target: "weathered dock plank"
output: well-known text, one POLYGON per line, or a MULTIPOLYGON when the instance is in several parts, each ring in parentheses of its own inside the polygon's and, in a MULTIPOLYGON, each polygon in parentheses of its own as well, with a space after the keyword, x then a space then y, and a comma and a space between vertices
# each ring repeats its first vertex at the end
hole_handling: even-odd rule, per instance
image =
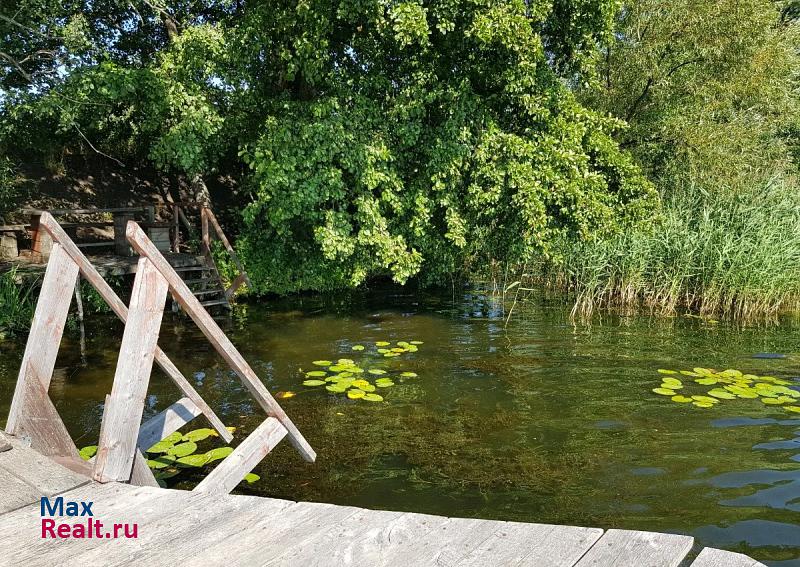
POLYGON ((607 531, 576 565, 576 567, 598 567, 634 565, 638 567, 676 567, 682 562, 693 546, 693 538, 689 536, 648 532, 611 529, 607 531))
MULTIPOLYGON (((0 565, 50 566, 55 565, 128 565, 133 563, 193 567, 240 565, 294 567, 325 567, 332 565, 351 567, 474 567, 488 565, 546 567, 618 566, 655 567, 678 566, 691 550, 692 538, 687 536, 630 531, 575 527, 442 517, 422 514, 372 510, 318 503, 302 503, 258 497, 172 490, 115 483, 99 484, 64 468, 20 443, 18 439, 9 438, 12 450, 0 453, 0 565), (61 493, 68 500, 93 502, 94 519, 104 522, 104 532, 114 523, 137 523, 137 538, 42 539, 39 497, 61 493)), ((705 548, 691 567, 763 567, 761 563, 740 554, 705 548)), ((74 525, 87 521, 85 517, 59 517, 59 523, 74 525)))
POLYGON ((765 565, 745 555, 737 553, 711 548, 704 548, 690 567, 766 567, 765 565))

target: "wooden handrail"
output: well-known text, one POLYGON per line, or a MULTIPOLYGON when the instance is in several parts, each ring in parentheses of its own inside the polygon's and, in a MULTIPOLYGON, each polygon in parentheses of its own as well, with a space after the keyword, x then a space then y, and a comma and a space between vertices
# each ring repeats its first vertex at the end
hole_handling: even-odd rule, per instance
POLYGON ((243 384, 250 392, 268 415, 278 420, 288 432, 289 440, 305 460, 312 462, 316 459, 316 453, 278 403, 273 397, 243 357, 184 282, 154 245, 135 221, 129 221, 126 230, 127 239, 131 245, 140 255, 149 259, 166 280, 174 298, 194 321, 209 341, 239 377, 243 384))
MULTIPOLYGON (((127 322, 128 311, 127 307, 87 258, 78 248, 49 213, 44 213, 41 219, 40 224, 56 242, 60 243, 64 250, 77 265, 82 275, 97 291, 123 323, 127 322)), ((223 423, 163 351, 157 347, 155 351, 155 361, 189 399, 197 405, 221 437, 227 442, 232 441, 232 434, 228 431, 223 423)))

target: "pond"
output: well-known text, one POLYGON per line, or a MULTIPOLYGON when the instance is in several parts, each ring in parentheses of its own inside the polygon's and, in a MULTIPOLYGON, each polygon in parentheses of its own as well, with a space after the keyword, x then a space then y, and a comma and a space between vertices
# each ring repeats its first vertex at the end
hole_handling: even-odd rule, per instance
MULTIPOLYGON (((744 552, 772 566, 800 567, 800 415, 750 399, 736 399, 707 408, 675 403, 650 391, 662 382, 656 369, 727 368, 784 378, 800 387, 798 357, 790 355, 800 342, 800 326, 789 320, 776 325, 744 326, 695 318, 603 315, 584 325, 570 322, 568 306, 544 302, 518 307, 506 328, 502 308, 493 297, 469 291, 439 295, 394 287, 330 297, 298 297, 241 306, 223 327, 272 392, 296 392, 280 402, 319 454, 315 465, 304 462, 285 441, 255 469, 262 479, 237 491, 274 497, 445 515, 688 533, 700 544, 744 552), (363 367, 418 374, 379 391, 385 401, 369 403, 301 384, 315 361, 351 358, 363 367), (375 351, 375 342, 420 341, 419 350, 388 358, 375 351), (752 358, 758 352, 790 353, 782 359, 752 358)), ((75 329, 67 332, 49 393, 79 446, 97 443, 104 394, 110 391, 122 327, 109 317, 92 317, 87 324, 87 349, 82 358, 75 329)), ((170 314, 163 324, 160 344, 240 439, 264 419, 245 390, 190 321, 170 314)), ((0 415, 6 416, 24 343, 5 340, 0 357, 0 415)), ((148 417, 181 397, 166 377, 155 370, 145 406, 148 417)), ((171 485, 188 489, 196 479, 181 475, 171 485)), ((201 417, 191 425, 206 427, 201 417)))

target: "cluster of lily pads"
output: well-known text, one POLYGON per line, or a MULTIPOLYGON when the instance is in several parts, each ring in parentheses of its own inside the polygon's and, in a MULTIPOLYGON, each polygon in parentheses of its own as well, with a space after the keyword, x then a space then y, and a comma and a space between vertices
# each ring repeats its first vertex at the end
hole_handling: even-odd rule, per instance
MULTIPOLYGON (((418 374, 407 371, 399 372, 394 376, 388 376, 388 371, 380 368, 364 368, 358 365, 354 360, 347 358, 341 358, 336 361, 324 360, 316 360, 311 363, 319 369, 304 372, 303 386, 320 387, 324 386, 327 391, 333 394, 345 394, 349 399, 376 402, 381 402, 385 398, 375 390, 392 387, 396 384, 395 379, 415 378, 418 374)), ((424 343, 420 341, 399 341, 393 344, 387 341, 379 341, 374 343, 375 353, 386 358, 391 358, 418 351, 418 347, 424 343)), ((360 343, 351 347, 352 351, 359 352, 364 351, 368 348, 360 343)))
MULTIPOLYGON (((176 476, 186 469, 203 467, 211 463, 225 458, 232 453, 233 448, 229 446, 217 447, 202 453, 197 452, 199 448, 198 443, 211 437, 218 437, 218 433, 209 427, 190 431, 184 434, 175 432, 148 448, 146 452, 147 462, 160 486, 166 487, 165 480, 176 476)), ((80 456, 87 461, 93 458, 99 448, 95 445, 80 448, 80 456)), ((256 482, 260 477, 253 473, 248 473, 244 480, 250 483, 256 482)), ((227 427, 232 434, 236 427, 227 427)))
POLYGON ((690 403, 701 408, 710 408, 724 400, 745 399, 758 399, 766 405, 781 406, 789 412, 800 413, 800 391, 789 387, 793 382, 773 377, 745 374, 738 370, 732 369, 721 371, 704 368, 680 371, 664 369, 657 370, 662 376, 661 386, 651 390, 655 393, 664 396, 669 396, 672 401, 678 403, 690 403), (687 376, 700 386, 713 386, 703 395, 685 395, 679 392, 687 385, 675 375, 687 376))

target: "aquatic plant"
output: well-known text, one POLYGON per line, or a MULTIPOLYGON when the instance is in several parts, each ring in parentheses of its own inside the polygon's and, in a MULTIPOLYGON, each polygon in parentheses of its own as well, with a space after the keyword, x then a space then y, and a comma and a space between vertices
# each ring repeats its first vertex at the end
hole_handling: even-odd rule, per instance
POLYGON ((738 370, 730 369, 719 371, 698 367, 691 370, 680 370, 658 369, 658 373, 662 376, 660 386, 652 389, 655 394, 670 397, 672 402, 690 404, 702 408, 711 408, 725 400, 748 399, 760 400, 765 405, 781 406, 787 411, 800 414, 800 390, 790 388, 793 382, 769 376, 759 376, 751 374, 745 374, 738 370), (688 392, 678 392, 688 385, 676 376, 684 376, 690 379, 697 385, 711 388, 702 394, 688 395, 688 392))
MULTIPOLYGON (((361 365, 349 358, 341 358, 336 361, 324 360, 316 360, 311 363, 326 370, 300 371, 304 378, 302 385, 314 388, 324 386, 326 391, 332 394, 344 394, 348 399, 372 402, 380 402, 384 400, 381 394, 375 393, 377 389, 389 388, 396 385, 395 379, 401 381, 407 378, 416 378, 417 373, 397 370, 394 378, 389 374, 390 370, 376 367, 368 359, 361 365)), ((373 344, 375 348, 368 351, 364 345, 354 345, 351 350, 357 352, 365 352, 366 357, 394 358, 404 354, 417 352, 419 347, 424 342, 415 340, 413 341, 397 341, 393 347, 390 341, 378 341, 373 344)), ((285 397, 293 392, 280 392, 278 397, 285 397)))
MULTIPOLYGON (((177 476, 185 469, 200 468, 219 460, 223 460, 233 452, 233 448, 229 446, 212 448, 204 453, 197 453, 198 447, 197 443, 212 437, 219 437, 218 433, 214 430, 209 428, 201 428, 184 433, 175 432, 146 449, 147 463, 160 486, 167 487, 165 480, 177 476)), ((94 457, 98 449, 97 444, 81 448, 79 452, 81 457, 87 461, 94 457)), ((252 472, 245 476, 244 480, 248 483, 254 483, 261 478, 252 472)), ((236 427, 227 427, 232 434, 236 427)))

